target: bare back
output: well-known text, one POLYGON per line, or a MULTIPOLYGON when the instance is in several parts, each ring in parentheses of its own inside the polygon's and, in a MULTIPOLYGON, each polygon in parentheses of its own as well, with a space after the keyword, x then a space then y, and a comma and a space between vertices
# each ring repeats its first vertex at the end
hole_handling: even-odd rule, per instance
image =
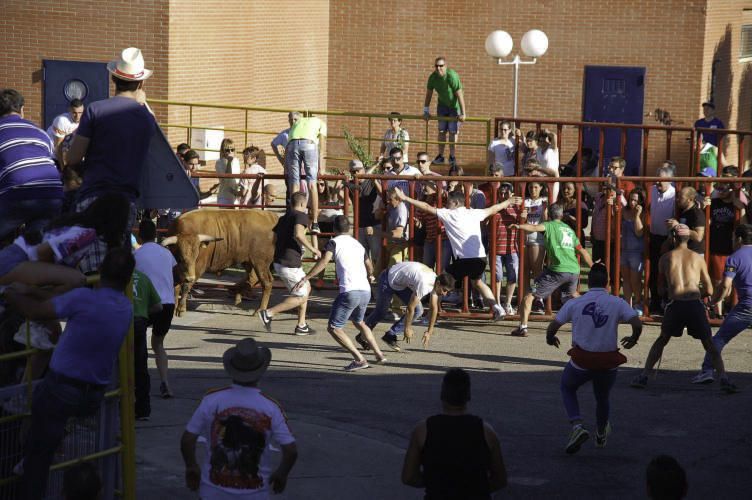
POLYGON ((659 273, 663 275, 666 282, 667 295, 670 300, 685 300, 700 299, 705 294, 712 293, 712 288, 706 264, 702 256, 683 245, 667 253, 661 257, 659 264, 659 273), (703 291, 700 287, 701 282, 703 291))

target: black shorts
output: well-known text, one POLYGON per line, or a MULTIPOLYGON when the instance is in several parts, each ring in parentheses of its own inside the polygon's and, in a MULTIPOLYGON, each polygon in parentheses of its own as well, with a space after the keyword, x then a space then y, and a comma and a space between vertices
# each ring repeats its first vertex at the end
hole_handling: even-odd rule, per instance
POLYGON ((661 335, 669 335, 675 337, 681 337, 683 333, 683 329, 686 328, 689 335, 700 340, 711 337, 711 331, 705 306, 698 298, 693 300, 673 300, 666 306, 661 328, 661 335))
POLYGON ((152 335, 160 337, 164 337, 169 331, 174 313, 175 308, 175 304, 163 304, 160 312, 150 315, 150 321, 152 325, 152 335))
POLYGON ((482 278, 486 267, 486 260, 483 258, 465 258, 453 261, 445 271, 450 274, 458 281, 467 276, 472 280, 476 280, 482 278))

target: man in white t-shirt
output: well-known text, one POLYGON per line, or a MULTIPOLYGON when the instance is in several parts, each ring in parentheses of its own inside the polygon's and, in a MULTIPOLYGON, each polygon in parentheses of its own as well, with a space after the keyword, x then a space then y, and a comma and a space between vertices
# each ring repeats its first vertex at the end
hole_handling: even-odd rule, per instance
POLYGON ((151 315, 149 319, 152 326, 152 332, 151 343, 161 381, 160 386, 160 393, 163 398, 169 398, 173 396, 169 386, 167 374, 168 370, 168 358, 164 346, 164 339, 170 328, 175 308, 175 296, 174 285, 177 273, 177 262, 170 251, 155 242, 157 233, 155 224, 149 219, 143 219, 139 225, 139 238, 142 244, 134 254, 136 262, 136 269, 146 275, 152 283, 162 301, 162 309, 159 313, 151 315))
MULTIPOLYGON (((398 335, 404 332, 404 339, 408 344, 413 335, 412 327, 413 319, 420 317, 423 313, 422 299, 430 294, 430 304, 431 314, 429 320, 428 328, 423 337, 423 345, 427 346, 434 329, 438 312, 439 297, 444 296, 450 291, 454 289, 455 281, 453 276, 445 272, 438 276, 434 273, 432 269, 421 263, 410 261, 395 264, 388 269, 381 272, 378 281, 378 296, 375 308, 366 319, 366 323, 372 330, 388 311, 394 294, 407 306, 406 314, 399 318, 382 337, 383 341, 396 351, 400 350, 398 342, 398 335)), ((362 335, 358 335, 355 339, 365 351, 369 348, 362 335)))
POLYGON ((494 320, 498 320, 504 317, 505 313, 503 309, 496 301, 492 292, 482 279, 487 263, 485 249, 482 243, 481 228, 482 221, 506 208, 512 204, 521 205, 522 201, 520 197, 512 197, 497 204, 483 209, 469 209, 464 206, 464 193, 456 191, 449 193, 445 208, 436 208, 426 203, 410 198, 398 189, 396 194, 401 200, 413 205, 420 210, 436 215, 438 219, 444 226, 455 259, 446 270, 459 282, 465 277, 469 277, 473 287, 477 289, 486 303, 490 304, 494 320))
MULTIPOLYGON (((284 159, 285 149, 289 140, 289 136, 290 128, 288 128, 280 132, 271 142, 271 147, 273 152, 280 163, 284 167, 285 163, 284 159)), ((288 113, 288 120, 290 127, 299 120, 301 114, 296 111, 288 113)))
POLYGON ((295 440, 290 430, 283 410, 277 402, 260 391, 258 385, 271 362, 271 350, 252 339, 243 339, 223 354, 224 369, 232 379, 232 385, 211 391, 204 397, 188 423, 181 439, 181 451, 185 464, 186 485, 190 490, 199 492, 200 498, 207 500, 235 498, 240 499, 268 499, 271 493, 283 493, 288 476, 297 459, 298 454, 295 440), (200 436, 208 446, 205 462, 201 467, 197 463, 195 446, 200 436), (278 446, 282 453, 281 461, 272 473, 272 446, 278 446))
POLYGON ((504 177, 510 177, 515 175, 515 143, 510 140, 510 135, 514 129, 509 121, 502 121, 500 128, 500 138, 496 138, 488 145, 487 160, 489 168, 495 165, 501 165, 504 177))
POLYGON ((84 103, 79 99, 72 99, 69 105, 69 111, 57 116, 47 130, 47 133, 54 144, 56 149, 63 141, 66 137, 74 133, 77 129, 84 112, 84 103))
POLYGON ((384 363, 386 359, 376 343, 371 330, 364 320, 366 309, 371 297, 370 278, 373 272, 372 264, 361 244, 349 234, 350 226, 346 216, 340 215, 334 218, 333 227, 336 236, 327 243, 322 257, 306 275, 292 289, 293 293, 305 286, 310 278, 319 274, 333 258, 335 262, 336 274, 339 285, 339 294, 335 300, 329 316, 328 333, 355 358, 345 369, 349 372, 371 367, 343 330, 345 323, 350 320, 376 355, 376 363, 384 363))
POLYGON ((561 391, 564 405, 573 428, 565 451, 570 454, 576 453, 589 436, 589 432, 584 428, 577 398, 577 390, 588 381, 592 381, 596 403, 597 428, 596 437, 596 447, 603 448, 611 429, 609 421, 609 393, 615 382, 618 366, 626 361, 626 357, 618 352, 618 324, 627 322, 632 326, 632 336, 621 340, 623 348, 630 349, 636 344, 642 330, 642 323, 636 311, 623 299, 609 294, 606 288, 609 280, 607 266, 598 262, 592 266, 588 276, 589 291, 583 295, 566 302, 553 321, 548 325, 546 343, 557 348, 561 344, 555 333, 567 322, 572 322, 572 348, 567 353, 572 357, 565 367, 561 381, 561 391))

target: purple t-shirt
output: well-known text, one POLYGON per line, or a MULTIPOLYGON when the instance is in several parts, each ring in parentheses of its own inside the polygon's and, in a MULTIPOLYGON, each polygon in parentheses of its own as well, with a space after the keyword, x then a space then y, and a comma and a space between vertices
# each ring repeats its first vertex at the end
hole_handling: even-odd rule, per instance
POLYGON ((725 277, 733 278, 733 285, 737 292, 738 298, 738 303, 748 307, 752 307, 752 245, 745 245, 740 248, 730 256, 727 259, 724 272, 725 277))
MULTIPOLYGON (((719 118, 715 117, 709 121, 704 118, 697 120, 694 124, 694 128, 706 128, 723 129, 726 127, 719 118)), ((718 145, 718 134, 706 133, 705 132, 704 137, 705 141, 717 147, 718 145)))
POLYGON ((0 200, 9 201, 39 199, 54 199, 63 197, 62 183, 53 159, 53 146, 47 133, 29 121, 22 118, 18 115, 12 114, 0 119, 0 200))
POLYGON ((86 109, 77 130, 77 134, 90 140, 83 165, 84 169, 83 183, 79 191, 80 199, 108 192, 121 192, 133 200, 138 197, 141 171, 145 162, 151 138, 156 129, 156 121, 146 107, 129 98, 117 96, 92 103, 86 109))
POLYGON ((126 296, 122 293, 110 288, 89 289, 85 288, 77 288, 52 299, 57 317, 67 319, 66 326, 54 351, 50 363, 50 368, 59 374, 89 383, 105 385, 109 382, 117 355, 130 326, 133 315, 132 305, 126 296))

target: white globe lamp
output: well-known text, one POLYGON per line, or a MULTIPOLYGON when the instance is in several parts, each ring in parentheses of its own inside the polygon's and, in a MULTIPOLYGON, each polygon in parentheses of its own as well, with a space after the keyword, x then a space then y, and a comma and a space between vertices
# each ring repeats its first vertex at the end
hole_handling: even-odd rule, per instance
POLYGON ((529 57, 537 58, 543 56, 546 52, 548 48, 548 36, 541 30, 534 29, 526 32, 521 41, 521 46, 523 53, 529 57))
POLYGON ((504 58, 511 53, 513 46, 513 41, 511 36, 506 32, 502 30, 497 30, 488 35, 485 42, 485 48, 487 53, 492 57, 498 59, 504 58))

